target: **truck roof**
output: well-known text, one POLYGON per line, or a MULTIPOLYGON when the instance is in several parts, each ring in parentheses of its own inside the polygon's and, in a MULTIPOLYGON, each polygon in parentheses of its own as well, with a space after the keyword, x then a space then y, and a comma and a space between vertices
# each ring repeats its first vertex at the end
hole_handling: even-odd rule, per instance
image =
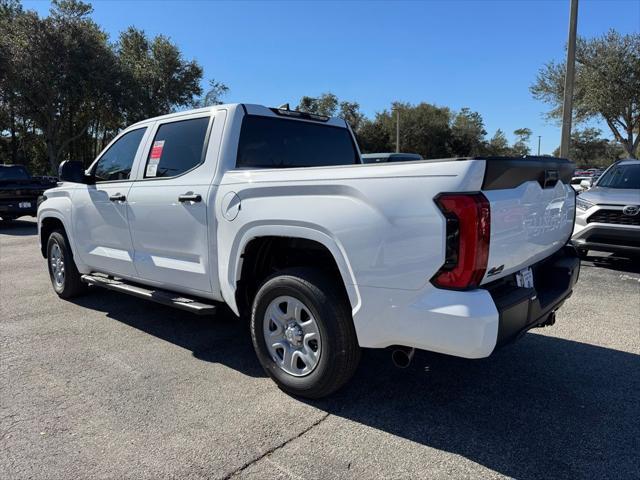
POLYGON ((230 109, 243 108, 246 114, 263 116, 284 117, 289 118, 294 120, 320 122, 329 125, 342 128, 347 128, 347 124, 343 119, 335 117, 325 117, 292 110, 287 110, 276 108, 272 108, 257 104, 250 104, 230 103, 194 109, 185 110, 151 118, 145 119, 129 126, 128 128, 160 120, 164 120, 189 115, 196 113, 210 113, 216 110, 223 109, 230 109))

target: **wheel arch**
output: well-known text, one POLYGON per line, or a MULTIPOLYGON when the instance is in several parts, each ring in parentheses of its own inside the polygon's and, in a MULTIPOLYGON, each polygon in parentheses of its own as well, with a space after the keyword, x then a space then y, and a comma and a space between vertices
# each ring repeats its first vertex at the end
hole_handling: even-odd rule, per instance
POLYGON ((71 232, 70 227, 67 223, 65 218, 62 213, 56 210, 47 209, 43 211, 41 207, 38 213, 38 226, 41 254, 45 259, 47 256, 47 242, 51 232, 57 229, 62 229, 67 239, 75 265, 81 273, 87 273, 91 270, 82 262, 77 254, 76 246, 71 232))
POLYGON ((39 217, 39 231, 40 247, 41 253, 44 258, 47 258, 47 241, 52 232, 59 229, 62 229, 67 237, 68 239, 67 229, 62 218, 54 214, 49 213, 39 217))
POLYGON ((292 225, 261 225, 248 228, 243 232, 239 232, 230 251, 228 262, 221 262, 221 266, 227 265, 227 272, 220 271, 221 289, 224 300, 236 314, 240 314, 243 307, 255 292, 256 284, 273 272, 269 260, 285 261, 281 268, 296 266, 319 266, 332 273, 339 279, 354 313, 359 309, 361 301, 353 273, 344 250, 336 239, 326 232, 308 226, 292 225))

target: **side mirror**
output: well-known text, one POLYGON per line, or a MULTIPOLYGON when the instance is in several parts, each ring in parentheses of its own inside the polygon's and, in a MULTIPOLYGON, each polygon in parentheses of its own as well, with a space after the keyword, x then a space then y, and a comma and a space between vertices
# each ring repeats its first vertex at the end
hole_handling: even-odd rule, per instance
POLYGON ((60 164, 59 169, 58 176, 61 181, 86 184, 91 183, 89 178, 85 173, 84 167, 82 162, 74 161, 65 161, 60 164))
POLYGON ((591 188, 592 184, 592 180, 585 179, 580 182, 580 186, 586 189, 587 189, 591 188))

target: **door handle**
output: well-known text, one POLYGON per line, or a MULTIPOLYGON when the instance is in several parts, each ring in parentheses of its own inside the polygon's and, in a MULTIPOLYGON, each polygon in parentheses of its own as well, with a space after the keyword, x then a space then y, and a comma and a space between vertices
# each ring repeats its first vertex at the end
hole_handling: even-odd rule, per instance
POLYGON ((126 196, 124 194, 116 193, 116 194, 109 196, 109 200, 113 202, 123 202, 126 200, 126 196))
POLYGON ((178 196, 178 201, 183 203, 186 202, 201 202, 202 198, 200 194, 187 193, 178 196))

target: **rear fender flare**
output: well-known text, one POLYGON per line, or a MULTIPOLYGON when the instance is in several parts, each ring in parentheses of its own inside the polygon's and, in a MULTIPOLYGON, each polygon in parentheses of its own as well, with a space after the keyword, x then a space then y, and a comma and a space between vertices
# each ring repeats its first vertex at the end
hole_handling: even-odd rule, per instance
POLYGON ((228 259, 221 261, 219 265, 221 284, 221 292, 224 300, 235 313, 239 313, 235 293, 242 269, 242 256, 248 244, 256 238, 270 236, 305 239, 320 243, 331 253, 337 265, 350 301, 354 316, 360 308, 361 300, 354 276, 345 251, 340 242, 321 227, 314 224, 254 224, 244 226, 237 234, 230 249, 228 259))

